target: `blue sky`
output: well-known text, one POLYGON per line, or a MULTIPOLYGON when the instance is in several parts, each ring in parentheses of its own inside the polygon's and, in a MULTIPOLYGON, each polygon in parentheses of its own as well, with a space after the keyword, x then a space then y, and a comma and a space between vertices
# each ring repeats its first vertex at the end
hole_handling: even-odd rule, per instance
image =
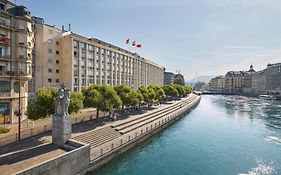
MULTIPOLYGON (((169 71, 174 72, 178 70, 184 75, 187 80, 195 77, 197 71, 197 75, 217 75, 224 74, 230 70, 247 70, 252 63, 255 69, 259 70, 265 68, 268 63, 281 62, 281 0, 172 0, 62 0, 17 0, 17 4, 22 4, 28 7, 33 16, 43 17, 46 23, 55 25, 59 27, 63 25, 67 26, 71 23, 73 32, 89 37, 94 37, 109 42, 118 46, 126 48, 125 41, 128 38, 135 40, 143 45, 142 56, 155 62, 165 67, 169 71)), ((138 54, 142 53, 139 49, 138 54)))

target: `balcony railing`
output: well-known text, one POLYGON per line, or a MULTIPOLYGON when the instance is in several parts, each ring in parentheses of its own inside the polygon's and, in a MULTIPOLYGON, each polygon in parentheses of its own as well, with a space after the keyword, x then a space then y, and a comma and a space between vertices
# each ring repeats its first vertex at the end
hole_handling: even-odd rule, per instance
POLYGON ((4 36, 0 36, 0 42, 7 44, 9 44, 10 43, 10 39, 8 37, 4 36))

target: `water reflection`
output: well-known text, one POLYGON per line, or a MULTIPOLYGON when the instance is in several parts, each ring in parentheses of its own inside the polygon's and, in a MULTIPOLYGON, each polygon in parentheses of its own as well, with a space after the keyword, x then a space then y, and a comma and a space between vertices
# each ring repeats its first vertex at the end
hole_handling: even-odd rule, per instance
POLYGON ((281 129, 281 101, 265 100, 260 99, 256 98, 239 96, 220 96, 218 101, 217 97, 211 98, 212 99, 212 103, 217 105, 220 109, 226 110, 226 113, 230 116, 237 116, 248 117, 251 119, 255 118, 256 119, 261 119, 265 121, 265 125, 276 129, 281 129))

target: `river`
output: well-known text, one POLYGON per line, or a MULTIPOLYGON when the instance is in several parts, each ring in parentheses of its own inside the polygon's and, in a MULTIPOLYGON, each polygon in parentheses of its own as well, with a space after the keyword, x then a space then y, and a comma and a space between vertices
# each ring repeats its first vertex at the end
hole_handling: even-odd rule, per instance
POLYGON ((250 98, 239 96, 211 96, 207 95, 202 97, 200 104, 192 111, 184 117, 163 131, 149 139, 145 142, 118 157, 97 171, 89 174, 93 175, 245 175, 281 175, 281 102, 275 101, 266 101, 255 98, 250 98))

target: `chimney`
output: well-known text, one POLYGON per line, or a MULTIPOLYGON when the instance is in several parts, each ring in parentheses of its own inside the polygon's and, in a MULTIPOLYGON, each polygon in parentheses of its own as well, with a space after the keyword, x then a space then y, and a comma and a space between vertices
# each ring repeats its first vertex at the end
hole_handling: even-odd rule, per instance
POLYGON ((64 32, 64 25, 62 25, 62 32, 64 32))
POLYGON ((68 30, 71 31, 71 24, 69 22, 69 26, 68 30))

